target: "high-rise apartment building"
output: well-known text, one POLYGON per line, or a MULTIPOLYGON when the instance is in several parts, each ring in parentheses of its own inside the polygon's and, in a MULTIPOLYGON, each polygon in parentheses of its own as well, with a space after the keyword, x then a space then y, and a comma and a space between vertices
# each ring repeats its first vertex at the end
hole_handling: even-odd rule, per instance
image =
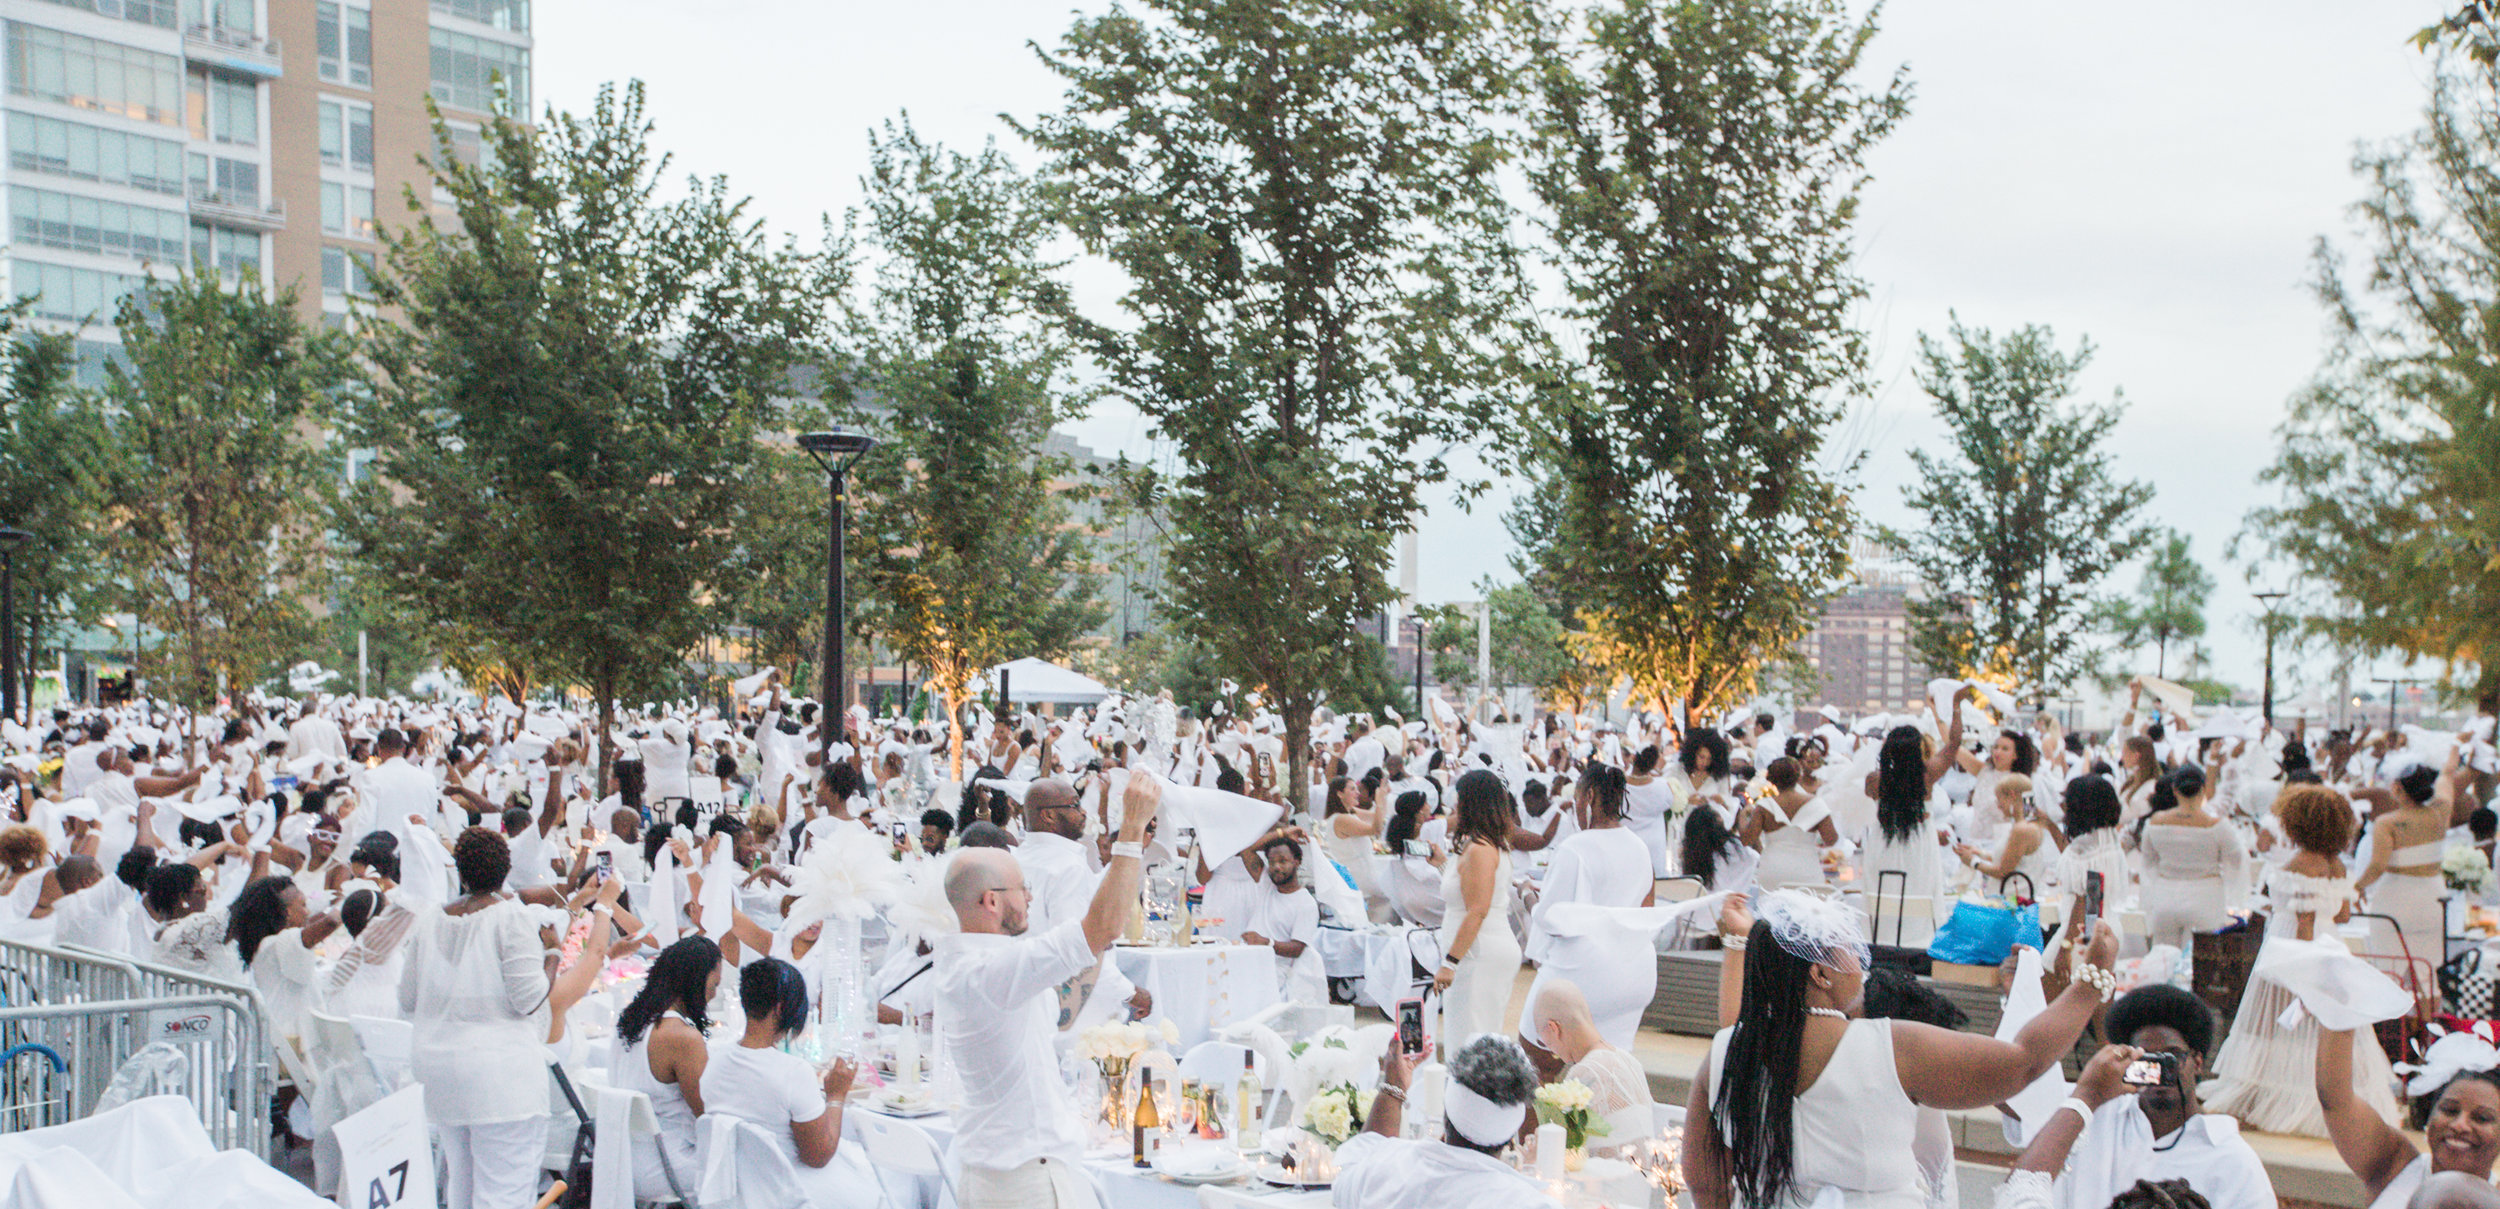
POLYGON ((1909 603, 1916 584, 1893 552, 1868 541, 1853 543, 1854 585, 1825 603, 1821 617, 1799 648, 1816 675, 1818 700, 1807 704, 1829 704, 1851 715, 1915 711, 1926 698, 1930 671, 1909 645, 1909 603))
POLYGON ((270 285, 294 284, 307 319, 341 323, 377 252, 376 224, 402 220, 407 189, 430 202, 432 192, 418 160, 435 149, 425 101, 431 96, 452 128, 455 154, 474 158, 499 77, 524 116, 531 100, 528 0, 2 0, 5 27, 8 249, 0 281, 8 296, 35 295, 34 314, 51 326, 83 325, 82 357, 91 371, 111 352, 114 306, 143 278, 196 262, 232 275, 248 264, 270 285))

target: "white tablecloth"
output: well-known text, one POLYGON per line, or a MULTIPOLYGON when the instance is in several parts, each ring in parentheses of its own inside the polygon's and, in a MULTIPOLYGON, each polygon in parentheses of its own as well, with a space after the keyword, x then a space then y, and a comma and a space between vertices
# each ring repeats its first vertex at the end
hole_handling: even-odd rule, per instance
MULTIPOLYGON (((1200 1209, 1209 1205, 1225 1209, 1319 1209, 1329 1204, 1327 1192, 1298 1193, 1251 1182, 1239 1185, 1198 1187, 1171 1182, 1150 1170, 1135 1169, 1125 1155, 1089 1158, 1084 1166, 1101 1194, 1106 1209, 1200 1209)), ((901 1209, 952 1209, 938 1180, 881 1172, 882 1183, 901 1209)), ((943 1113, 927 1117, 899 1118, 928 1132, 943 1151, 951 1149, 956 1131, 951 1116, 943 1113)), ((854 1122, 858 1116, 876 1112, 863 1101, 854 1101, 845 1109, 843 1147, 861 1145, 854 1122)))
POLYGON ((1264 946, 1198 945, 1184 948, 1118 946, 1113 950, 1121 973, 1153 996, 1153 1010, 1148 1019, 1172 1021, 1180 1036, 1177 1053, 1210 1039, 1213 1029, 1246 1020, 1279 1001, 1280 992, 1277 967, 1273 954, 1264 946))

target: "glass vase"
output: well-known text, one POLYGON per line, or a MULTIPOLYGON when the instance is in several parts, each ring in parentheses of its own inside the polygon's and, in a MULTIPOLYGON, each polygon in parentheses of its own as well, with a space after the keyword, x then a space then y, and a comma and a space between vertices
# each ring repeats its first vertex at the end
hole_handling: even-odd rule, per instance
POLYGON ((1127 1137, 1131 1108, 1125 1095, 1127 1074, 1132 1060, 1126 1058, 1103 1058, 1096 1061, 1102 1087, 1102 1099, 1099 1114, 1101 1122, 1109 1128, 1115 1140, 1127 1137))

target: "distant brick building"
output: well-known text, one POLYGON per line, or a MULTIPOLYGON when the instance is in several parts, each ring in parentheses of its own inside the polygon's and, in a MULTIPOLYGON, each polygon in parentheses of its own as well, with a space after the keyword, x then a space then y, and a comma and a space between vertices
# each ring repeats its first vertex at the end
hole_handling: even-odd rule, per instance
POLYGON ((1924 699, 1930 672, 1910 648, 1908 604, 1914 587, 1887 550, 1863 542, 1853 553, 1859 583, 1826 603, 1821 619, 1799 648, 1816 675, 1818 698, 1809 704, 1829 704, 1850 715, 1916 710, 1924 699))

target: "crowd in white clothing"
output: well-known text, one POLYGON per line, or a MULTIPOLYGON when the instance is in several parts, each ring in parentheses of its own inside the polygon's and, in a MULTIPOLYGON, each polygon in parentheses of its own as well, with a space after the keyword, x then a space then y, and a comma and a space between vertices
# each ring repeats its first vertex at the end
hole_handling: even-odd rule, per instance
MULTIPOLYGON (((608 734, 579 705, 255 697, 196 712, 147 701, 5 724, 12 824, 0 832, 0 938, 114 953, 255 988, 278 1035, 307 1043, 315 1016, 403 1019, 414 1028, 413 1064, 447 1153, 455 1209, 527 1203, 553 1105, 546 1082, 507 1073, 585 1057, 652 1101, 663 1128, 636 1151, 636 1194, 662 1198, 691 1178, 705 1118, 737 1119, 775 1138, 818 1206, 873 1203, 876 1188, 839 1126, 856 1067, 784 1052, 832 1019, 922 1029, 966 1104, 956 1160, 972 1186, 1006 1198, 1075 1197, 1073 1113, 1060 1112, 1084 1030, 1156 1011, 1103 952, 1162 884, 1201 887, 1182 912, 1201 932, 1269 951, 1281 1001, 1327 1003, 1324 930, 1429 932, 1440 966, 1375 1001, 1428 997, 1447 1048, 1500 1034, 1536 1075, 1575 1077, 1646 1136, 1647 1089, 1627 1051, 1658 987, 1655 948, 1719 943, 1662 895, 1680 877, 1727 896, 1793 891, 1852 911, 1858 946, 1923 950, 1968 894, 2037 902, 2053 977, 2090 981, 2072 938, 2111 924, 2108 959, 2133 984, 2184 983, 2193 937, 2263 913, 2267 936, 2312 942, 2358 906, 2388 922, 2355 943, 2430 996, 2430 969, 2445 959, 2458 850, 2478 854, 2490 893, 2492 720, 2454 732, 2280 730, 2224 709, 2200 717, 2160 685, 2107 736, 2077 736, 1978 687, 1946 683, 1915 717, 1744 714, 1708 725, 1669 709, 1610 720, 1548 712, 1518 719, 1433 698, 1424 719, 1319 713, 1293 788, 1286 722, 1249 694, 1203 718, 1158 696, 1055 715, 970 713, 961 776, 949 765, 944 721, 884 719, 795 700, 766 672, 726 707, 684 703, 621 711, 608 734), (858 958, 861 926, 878 961, 861 989, 828 972, 858 958), (592 998, 625 1004, 612 1021, 574 1019, 592 998), (1516 1019, 1511 991, 1526 964, 1537 976, 1516 1019)), ((2294 993, 2259 975, 2220 1045, 2172 1010, 2163 1037, 2109 1040, 2173 1056, 2218 1080, 2176 1112, 2099 1131, 2097 1145, 2237 1154, 2228 1124, 2327 1135, 2344 1103, 2318 1094, 2320 1029, 2285 1012, 2294 993)), ((2362 1111, 2394 1114, 2387 1056, 2365 1044, 2340 1061, 2362 1111)), ((304 1078, 286 1121, 308 1140, 357 1106, 304 1078)), ((1832 1039, 1832 1061, 1874 1063, 1919 1050, 1854 1030, 1832 1039)), ((1463 1182, 1472 1160, 1425 1154, 1397 1159, 1463 1182)), ((1507 1086, 1508 1058, 1483 1058, 1485 1087, 1507 1086)))

